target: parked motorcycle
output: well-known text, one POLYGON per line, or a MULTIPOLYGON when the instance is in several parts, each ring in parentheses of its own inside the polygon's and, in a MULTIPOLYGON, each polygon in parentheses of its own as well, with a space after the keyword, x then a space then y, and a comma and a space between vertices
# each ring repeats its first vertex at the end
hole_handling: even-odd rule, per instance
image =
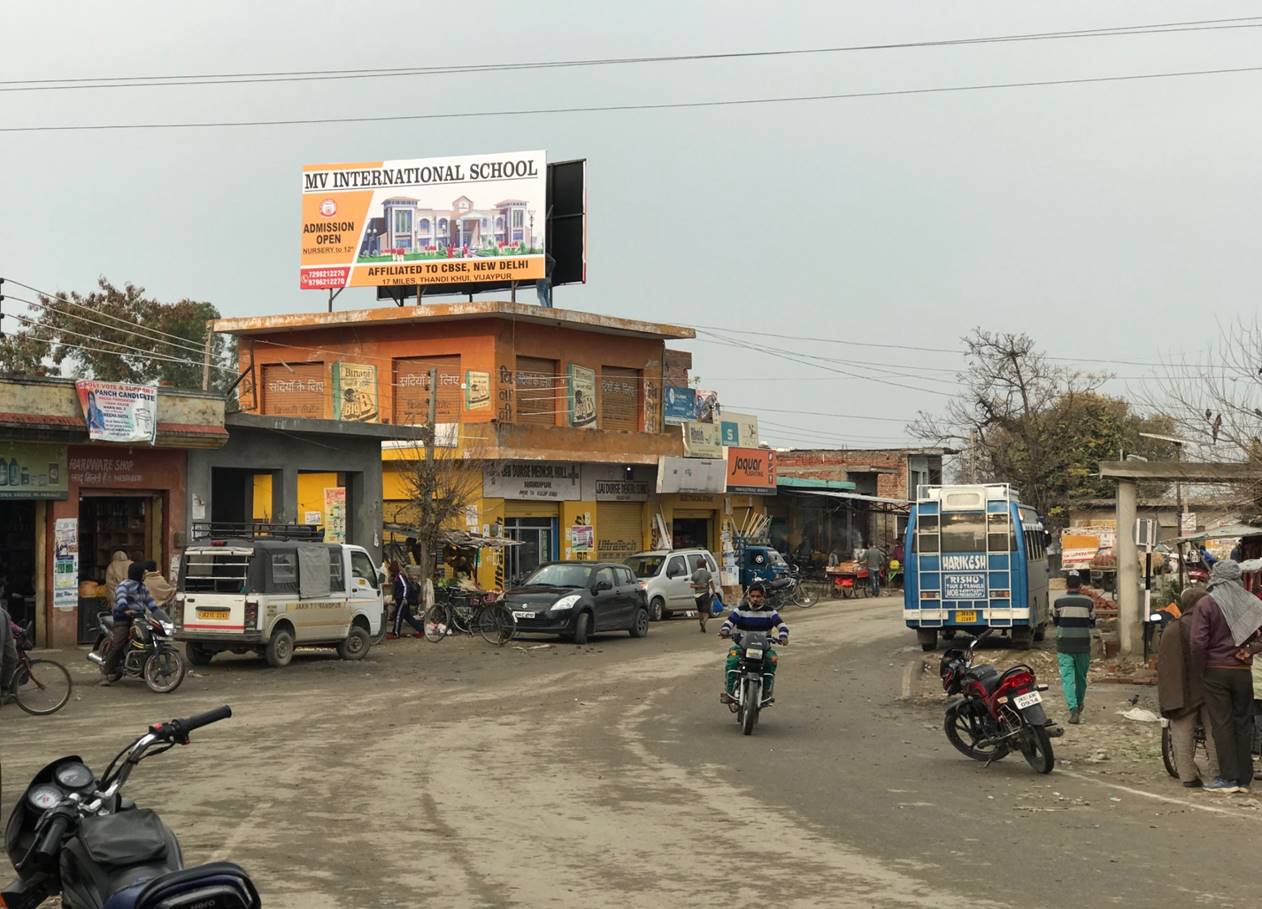
MULTIPOLYGON (((186 675, 186 664, 182 653, 176 649, 173 642, 174 626, 167 613, 160 608, 146 612, 132 621, 126 643, 127 651, 119 673, 113 675, 111 682, 123 677, 143 678, 148 687, 156 693, 170 693, 178 688, 186 675)), ((107 654, 115 621, 110 613, 104 612, 98 615, 98 637, 86 658, 99 666, 103 675, 107 674, 107 654)))
POLYGON ((752 578, 763 583, 766 593, 768 608, 776 609, 793 605, 799 608, 809 608, 814 605, 814 598, 805 588, 802 582, 800 569, 795 566, 786 573, 779 575, 772 579, 766 579, 755 573, 752 578))
POLYGON ((256 888, 243 868, 223 861, 185 869, 178 839, 153 810, 140 808, 120 794, 135 767, 147 757, 163 753, 178 744, 188 744, 191 731, 232 716, 230 707, 224 706, 197 716, 154 725, 115 757, 99 780, 78 756, 62 757, 37 772, 9 817, 3 844, 19 878, 0 891, 0 905, 13 909, 32 909, 59 895, 65 909, 249 909, 261 906, 256 888))
POLYGON ((771 687, 772 677, 765 671, 767 652, 771 645, 770 636, 764 632, 739 632, 732 635, 733 645, 740 649, 740 660, 736 668, 728 672, 737 678, 727 701, 730 711, 735 714, 744 735, 751 735, 757 723, 760 710, 774 703, 774 698, 767 693, 771 687))
POLYGON ((946 706, 944 731, 951 744, 965 756, 989 764, 1004 757, 1014 749, 1019 750, 1037 773, 1050 773, 1054 766, 1054 755, 1050 739, 1063 735, 1063 729, 1048 719, 1043 707, 1041 694, 1048 686, 1038 684, 1033 669, 1025 664, 1018 664, 1002 672, 990 664, 972 665, 973 652, 982 637, 975 637, 962 650, 958 645, 946 651, 940 661, 939 671, 944 690, 951 699, 946 706))

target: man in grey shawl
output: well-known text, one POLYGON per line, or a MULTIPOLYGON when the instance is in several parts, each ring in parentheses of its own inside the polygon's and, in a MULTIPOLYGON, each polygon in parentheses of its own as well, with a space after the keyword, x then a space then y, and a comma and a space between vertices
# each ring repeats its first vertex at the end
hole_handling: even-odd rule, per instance
POLYGON ((1247 791, 1253 779, 1251 751, 1253 696, 1251 669, 1254 654, 1262 650, 1262 601, 1244 589, 1240 581, 1241 571, 1238 563, 1232 560, 1218 560, 1211 570, 1208 595, 1200 599, 1194 609, 1189 643, 1193 671, 1203 678, 1205 705, 1209 714, 1222 777, 1205 784, 1204 789, 1219 792, 1247 791))

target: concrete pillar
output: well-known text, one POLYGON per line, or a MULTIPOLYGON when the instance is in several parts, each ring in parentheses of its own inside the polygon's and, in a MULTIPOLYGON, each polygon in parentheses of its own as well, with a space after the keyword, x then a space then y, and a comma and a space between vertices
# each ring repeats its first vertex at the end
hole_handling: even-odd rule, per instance
POLYGON ((1134 479, 1118 479, 1117 491, 1116 544, 1115 550, 1117 562, 1117 588, 1119 608, 1119 630, 1121 654, 1131 656, 1142 653, 1142 635, 1140 607, 1138 553, 1134 538, 1134 529, 1137 517, 1137 485, 1134 479))
POLYGON ((298 480, 299 472, 296 466, 286 466, 280 470, 272 472, 273 521, 280 523, 298 523, 298 480))

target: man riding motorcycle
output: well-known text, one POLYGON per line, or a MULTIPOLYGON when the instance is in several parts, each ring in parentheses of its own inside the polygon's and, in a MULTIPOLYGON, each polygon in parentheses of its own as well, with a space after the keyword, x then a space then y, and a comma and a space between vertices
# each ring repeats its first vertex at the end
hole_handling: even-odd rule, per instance
MULTIPOLYGON (((747 589, 744 602, 733 609, 719 630, 720 636, 726 638, 738 633, 728 653, 725 665, 725 689, 720 699, 723 704, 731 700, 736 677, 736 670, 740 662, 739 632, 771 632, 778 628, 777 638, 780 645, 787 646, 789 630, 777 611, 766 609, 766 590, 763 581, 754 581, 747 589)), ((778 663, 778 656, 774 649, 768 649, 765 655, 768 679, 766 690, 768 702, 772 701, 774 678, 778 663)))
POLYGON ((132 620, 145 612, 157 609, 157 604, 144 583, 145 565, 134 561, 128 568, 127 579, 118 584, 113 611, 114 624, 111 633, 111 641, 107 658, 105 678, 100 683, 107 687, 120 676, 120 668, 126 653, 132 620))

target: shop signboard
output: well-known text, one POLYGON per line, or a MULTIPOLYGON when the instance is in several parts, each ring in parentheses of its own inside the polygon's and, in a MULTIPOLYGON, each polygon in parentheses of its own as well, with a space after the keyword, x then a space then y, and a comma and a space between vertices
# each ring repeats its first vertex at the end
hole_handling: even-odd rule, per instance
POLYGON ((776 476, 774 452, 769 449, 729 447, 727 451, 727 491, 746 494, 767 495, 774 495, 776 491, 776 476))
POLYGON ((706 458, 715 459, 723 457, 723 448, 720 427, 716 424, 691 421, 682 425, 683 447, 685 457, 694 458, 706 458))
POLYGON ((1066 570, 1073 569, 1088 569, 1100 548, 1100 538, 1095 534, 1075 532, 1071 529, 1061 533, 1061 567, 1066 570))
POLYGON ((56 518, 54 530, 54 548, 53 605, 55 609, 68 610, 76 608, 78 603, 79 565, 78 540, 78 517, 56 518))
POLYGON ((719 423, 721 431, 723 445, 750 448, 758 448, 760 444, 758 417, 726 411, 721 414, 719 423))
POLYGON ((943 600, 983 600, 987 599, 986 582, 986 576, 984 572, 967 573, 960 573, 948 572, 943 575, 943 600))
POLYGON ((595 370, 570 363, 568 370, 568 411, 569 425, 574 428, 595 429, 597 423, 596 400, 596 375, 595 370))
POLYGON ((23 499, 66 499, 68 494, 67 452, 65 446, 59 446, 17 442, 0 442, 0 500, 23 499))
POLYGON ((342 487, 324 488, 324 516, 325 542, 342 544, 346 542, 346 489, 342 487))
POLYGON ((727 462, 721 458, 713 459, 670 457, 663 457, 659 459, 656 490, 658 494, 677 493, 722 493, 726 490, 727 462))
POLYGON ((696 391, 687 387, 669 385, 665 387, 663 415, 664 423, 668 425, 679 425, 696 419, 696 391))
POLYGON ((509 500, 529 500, 578 501, 581 497, 580 466, 574 463, 504 461, 488 465, 483 471, 483 493, 485 498, 501 498, 509 500))
POLYGON ((582 468, 582 499, 586 501, 607 501, 642 502, 648 499, 652 484, 649 472, 652 468, 635 466, 629 469, 621 465, 607 464, 584 464, 582 468))
POLYGON ((302 217, 300 283, 302 289, 468 284, 480 282, 534 281, 545 277, 547 198, 547 164, 544 150, 349 164, 306 165, 302 177, 302 217))
POLYGON ((590 525, 574 525, 569 528, 570 548, 574 554, 591 552, 594 546, 594 527, 590 525))
POLYGON ((376 366, 341 362, 333 365, 334 419, 352 422, 376 422, 379 418, 379 404, 376 366))
POLYGON ((489 408, 491 404, 491 387, 490 376, 489 372, 471 371, 465 371, 465 408, 470 411, 489 408))
POLYGON ((695 419, 700 422, 717 424, 720 419, 720 406, 717 392, 697 389, 695 393, 695 419))
POLYGON ((142 442, 152 444, 156 438, 157 415, 157 387, 85 380, 75 382, 78 397, 87 425, 90 440, 111 442, 142 442))

